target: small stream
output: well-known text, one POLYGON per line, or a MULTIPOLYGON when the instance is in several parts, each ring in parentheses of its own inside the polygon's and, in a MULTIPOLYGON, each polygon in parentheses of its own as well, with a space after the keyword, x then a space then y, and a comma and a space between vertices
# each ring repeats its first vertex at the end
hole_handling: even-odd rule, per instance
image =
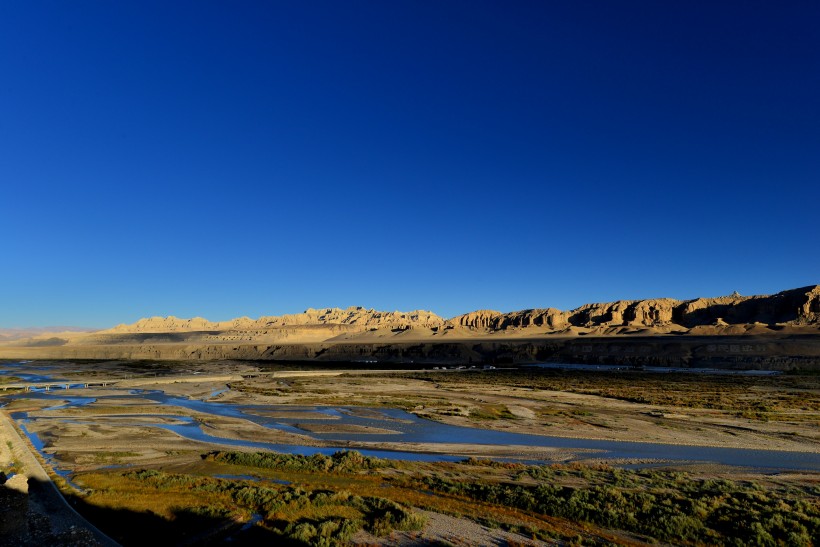
MULTIPOLYGON (((118 399, 133 397, 156 403, 159 409, 174 406, 215 416, 244 419, 264 427, 308 436, 319 440, 343 442, 379 442, 471 444, 538 447, 590 451, 595 453, 583 453, 578 459, 595 458, 656 460, 691 462, 706 462, 773 470, 805 470, 820 471, 820 454, 812 453, 773 451, 566 438, 524 434, 448 425, 424 419, 399 409, 276 405, 256 406, 214 402, 170 396, 161 391, 134 391, 110 397, 118 399), (389 429, 397 433, 314 433, 298 427, 304 423, 324 425, 349 425, 389 429), (284 413, 277 417, 258 415, 253 412, 284 413)), ((110 420, 107 425, 131 425, 156 427, 170 431, 190 440, 233 446, 255 448, 285 453, 310 455, 318 453, 329 454, 338 451, 340 447, 319 447, 229 439, 208 434, 194 418, 158 413, 153 416, 171 418, 176 423, 151 423, 110 420)), ((354 448, 364 454, 378 457, 422 461, 455 461, 462 457, 450 455, 354 448)), ((97 400, 103 401, 108 397, 65 397, 53 391, 24 394, 28 398, 53 399, 66 402, 45 409, 56 410, 90 404, 97 400)), ((30 418, 26 412, 16 412, 11 415, 22 427, 30 418)), ((42 452, 42 442, 24 428, 37 448, 42 452)))
POLYGON ((12 415, 20 428, 29 439, 34 447, 55 473, 61 477, 72 487, 80 491, 84 490, 71 480, 72 472, 59 467, 59 463, 53 455, 44 451, 45 447, 44 443, 37 434, 28 430, 27 425, 30 422, 26 419, 19 419, 12 415))

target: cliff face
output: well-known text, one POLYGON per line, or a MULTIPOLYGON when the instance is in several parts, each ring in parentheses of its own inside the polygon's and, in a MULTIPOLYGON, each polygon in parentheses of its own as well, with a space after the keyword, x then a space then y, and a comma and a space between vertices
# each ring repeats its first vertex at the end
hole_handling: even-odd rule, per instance
POLYGON ((501 312, 490 310, 478 310, 450 319, 448 322, 454 325, 475 329, 497 330, 499 327, 499 321, 505 316, 501 312))
POLYGON ((767 324, 786 323, 797 325, 808 325, 820 323, 820 286, 813 286, 781 292, 768 296, 741 297, 737 296, 707 299, 701 298, 685 302, 677 309, 676 318, 683 326, 694 326, 716 322, 718 318, 729 324, 737 324, 758 322, 767 324))
POLYGON ((266 317, 260 318, 257 323, 263 323, 265 327, 304 325, 320 325, 333 324, 354 325, 371 328, 395 328, 402 329, 416 327, 432 328, 441 326, 445 323, 444 319, 429 311, 419 310, 408 312, 384 312, 358 307, 350 307, 344 310, 337 308, 328 308, 316 310, 311 308, 300 314, 266 317))
POLYGON ((650 300, 630 301, 618 301, 613 303, 589 304, 576 309, 569 313, 568 323, 574 326, 585 327, 610 326, 635 326, 650 327, 668 325, 672 322, 674 308, 679 302, 672 299, 654 299, 650 300))
POLYGON ((570 311, 563 311, 551 308, 525 310, 503 314, 499 312, 482 310, 462 315, 449 320, 450 324, 476 330, 497 331, 513 328, 540 327, 557 330, 569 327, 593 328, 640 327, 652 328, 676 326, 683 330, 701 326, 719 326, 761 323, 766 325, 787 324, 798 326, 820 324, 820 285, 785 291, 772 295, 746 297, 738 295, 714 298, 701 298, 685 301, 666 298, 645 300, 587 304, 570 311))
POLYGON ((207 332, 231 333, 248 340, 264 335, 280 339, 286 336, 298 338, 299 332, 312 331, 311 338, 316 340, 324 331, 328 336, 377 330, 401 331, 410 329, 435 330, 444 327, 457 327, 478 333, 500 333, 505 331, 536 328, 541 331, 565 331, 573 327, 603 331, 621 328, 616 334, 630 328, 634 330, 655 328, 662 332, 683 332, 698 327, 725 327, 729 325, 820 325, 820 286, 811 286, 770 295, 748 297, 737 295, 681 301, 667 298, 587 304, 568 312, 552 308, 539 308, 506 313, 490 310, 478 310, 446 320, 429 311, 385 312, 360 307, 309 309, 299 314, 262 317, 256 320, 244 317, 224 322, 212 322, 202 318, 184 319, 173 317, 153 317, 97 333, 97 339, 115 334, 207 332))
POLYGON ((111 329, 101 331, 97 334, 134 333, 169 332, 202 331, 211 331, 219 329, 220 323, 211 322, 201 317, 197 317, 190 319, 183 319, 172 316, 166 317, 157 317, 143 318, 133 324, 121 324, 111 329))
POLYGON ((238 359, 416 363, 517 363, 550 361, 651 366, 655 365, 820 370, 820 285, 764 296, 703 298, 681 301, 668 298, 588 304, 567 312, 549 307, 505 313, 483 309, 446 320, 428 311, 384 312, 359 307, 311 309, 299 314, 215 322, 200 318, 155 317, 93 333, 44 334, 30 339, 0 342, 0 358, 175 359, 238 359), (680 336, 656 336, 672 333, 680 336))
POLYGON ((28 339, 1 342, 4 347, 39 348, 54 347, 54 354, 93 355, 96 348, 107 347, 115 354, 127 347, 142 348, 181 344, 193 347, 237 346, 237 351, 255 353, 254 347, 320 344, 403 344, 413 342, 441 345, 461 340, 541 339, 568 337, 650 336, 668 334, 695 336, 752 336, 802 334, 820 335, 820 286, 811 286, 766 296, 731 296, 680 301, 668 298, 588 304, 570 311, 547 308, 530 309, 506 313, 489 310, 480 310, 446 320, 429 311, 383 312, 359 307, 310 309, 302 313, 253 319, 245 317, 223 322, 212 322, 202 318, 152 317, 105 331, 78 334, 66 333, 37 336, 28 339))
POLYGON ((363 331, 371 328, 404 329, 416 327, 430 328, 444 326, 444 319, 431 312, 420 310, 409 312, 384 312, 358 307, 350 307, 343 310, 338 308, 308 309, 304 313, 262 317, 256 320, 244 317, 222 322, 211 322, 202 318, 182 319, 171 316, 167 317, 154 317, 143 319, 131 325, 122 324, 98 334, 151 333, 172 332, 216 331, 258 331, 286 327, 345 325, 360 327, 363 331))

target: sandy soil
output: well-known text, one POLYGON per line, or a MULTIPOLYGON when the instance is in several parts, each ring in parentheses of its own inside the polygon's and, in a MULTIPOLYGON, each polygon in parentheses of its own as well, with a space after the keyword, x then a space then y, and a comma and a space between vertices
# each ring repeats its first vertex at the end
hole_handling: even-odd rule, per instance
MULTIPOLYGON (((791 420, 799 413, 792 412, 782 420, 761 421, 747 419, 723 410, 657 406, 577 393, 508 387, 471 383, 469 373, 463 373, 464 382, 443 384, 403 378, 370 378, 352 375, 335 378, 312 378, 275 396, 264 395, 265 389, 282 387, 275 379, 265 378, 247 380, 239 387, 247 392, 236 390, 223 394, 222 400, 238 403, 359 405, 364 406, 401 406, 420 416, 449 424, 561 437, 684 445, 812 452, 820 451, 820 430, 813 419, 791 420), (511 416, 494 419, 480 419, 474 415, 492 407, 506 408, 511 416)), ((816 393, 807 393, 806 397, 818 397, 816 393)))
POLYGON ((277 419, 288 419, 311 420, 337 420, 341 417, 318 412, 303 412, 260 409, 258 410, 251 410, 247 412, 249 414, 277 419))
POLYGON ((398 431, 382 428, 349 424, 324 424, 300 423, 294 425, 297 427, 313 433, 325 433, 342 434, 346 433, 357 434, 401 434, 398 431))
POLYGON ((361 530, 351 540, 351 544, 356 546, 375 545, 381 545, 389 547, 408 547, 420 545, 448 545, 469 547, 511 545, 541 546, 547 543, 517 534, 498 529, 492 529, 469 520, 418 509, 415 510, 427 518, 427 522, 423 531, 419 532, 394 532, 386 538, 378 538, 361 530))

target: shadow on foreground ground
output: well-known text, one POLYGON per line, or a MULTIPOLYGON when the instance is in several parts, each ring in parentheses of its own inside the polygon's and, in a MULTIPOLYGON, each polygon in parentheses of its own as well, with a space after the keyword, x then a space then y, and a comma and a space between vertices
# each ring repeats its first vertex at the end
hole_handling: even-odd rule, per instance
MULTIPOLYGON (((66 499, 73 508, 112 540, 124 546, 148 546, 269 545, 305 545, 300 542, 294 542, 257 526, 246 526, 228 519, 199 515, 184 509, 177 511, 172 521, 151 512, 136 512, 127 510, 99 507, 86 503, 81 497, 68 495, 66 499)), ((37 494, 52 486, 33 479, 28 479, 28 493, 0 486, 0 546, 30 546, 79 547, 100 545, 93 532, 75 524, 73 515, 68 508, 34 501, 44 498, 37 494)))
POLYGON ((124 546, 184 546, 237 545, 247 546, 266 545, 305 545, 300 542, 295 542, 257 526, 247 526, 229 519, 198 514, 186 509, 180 509, 174 512, 174 518, 169 520, 150 511, 142 512, 101 507, 88 504, 83 499, 76 496, 67 496, 67 500, 74 508, 113 540, 124 546))

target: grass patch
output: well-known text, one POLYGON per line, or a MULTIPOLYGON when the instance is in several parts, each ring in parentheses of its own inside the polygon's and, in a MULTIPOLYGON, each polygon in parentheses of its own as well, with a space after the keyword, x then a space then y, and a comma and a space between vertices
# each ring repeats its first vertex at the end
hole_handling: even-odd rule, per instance
MULTIPOLYGON (((572 540, 580 528, 586 536, 606 537, 608 529, 673 544, 748 545, 801 545, 820 544, 820 488, 810 484, 793 485, 700 478, 686 473, 651 470, 626 470, 603 465, 584 465, 580 464, 535 466, 484 459, 471 459, 458 463, 401 462, 400 466, 383 459, 373 465, 349 452, 345 457, 359 464, 334 467, 323 460, 317 465, 313 457, 261 454, 262 468, 283 472, 296 471, 301 475, 287 475, 294 480, 328 483, 333 475, 346 476, 337 485, 358 493, 378 491, 382 496, 401 503, 468 518, 510 530, 524 530, 538 538, 572 540)), ((218 456, 213 460, 245 466, 253 459, 218 456)))
MULTIPOLYGON (((516 473, 517 480, 536 481, 532 484, 452 479, 437 474, 413 479, 407 485, 526 511, 638 534, 658 540, 679 544, 748 545, 811 545, 820 543, 820 507, 811 492, 788 490, 770 491, 758 484, 716 479, 694 479, 683 473, 669 473, 653 471, 635 472, 601 466, 521 466, 516 473)), ((492 467, 498 464, 477 461, 471 464, 492 467)))
POLYGON ((90 473, 77 477, 91 492, 83 501, 98 512, 115 510, 121 520, 107 529, 105 520, 96 521, 119 541, 129 544, 140 544, 146 541, 173 543, 197 533, 201 535, 211 527, 211 539, 225 533, 225 529, 247 521, 253 514, 262 517, 258 525, 273 536, 315 545, 344 545, 355 532, 363 529, 375 535, 385 535, 394 530, 420 530, 425 519, 403 505, 378 496, 359 496, 346 491, 252 484, 247 481, 227 480, 146 469, 118 474, 90 473), (154 530, 133 528, 121 519, 142 519, 146 513, 159 517, 163 523, 154 530))
POLYGON ((127 451, 117 451, 107 452, 103 451, 94 453, 94 463, 100 464, 111 463, 118 463, 123 459, 137 457, 141 455, 140 453, 127 451))
POLYGON ((430 381, 443 386, 458 386, 463 389, 467 383, 480 386, 506 387, 568 392, 592 395, 642 404, 695 409, 711 409, 725 411, 753 420, 779 420, 816 422, 820 413, 820 375, 808 374, 787 374, 772 376, 743 376, 622 372, 530 369, 506 371, 472 371, 469 376, 432 372, 404 374, 405 378, 430 381))
POLYGON ((392 461, 363 455, 356 451, 338 451, 330 456, 315 454, 311 456, 306 456, 265 452, 238 452, 218 451, 209 453, 203 456, 206 461, 251 467, 272 469, 289 471, 329 473, 347 473, 373 470, 381 468, 392 467, 392 461))
POLYGON ((471 418, 480 420, 517 419, 517 416, 512 413, 505 404, 493 404, 491 405, 483 405, 470 409, 469 416, 471 418))

